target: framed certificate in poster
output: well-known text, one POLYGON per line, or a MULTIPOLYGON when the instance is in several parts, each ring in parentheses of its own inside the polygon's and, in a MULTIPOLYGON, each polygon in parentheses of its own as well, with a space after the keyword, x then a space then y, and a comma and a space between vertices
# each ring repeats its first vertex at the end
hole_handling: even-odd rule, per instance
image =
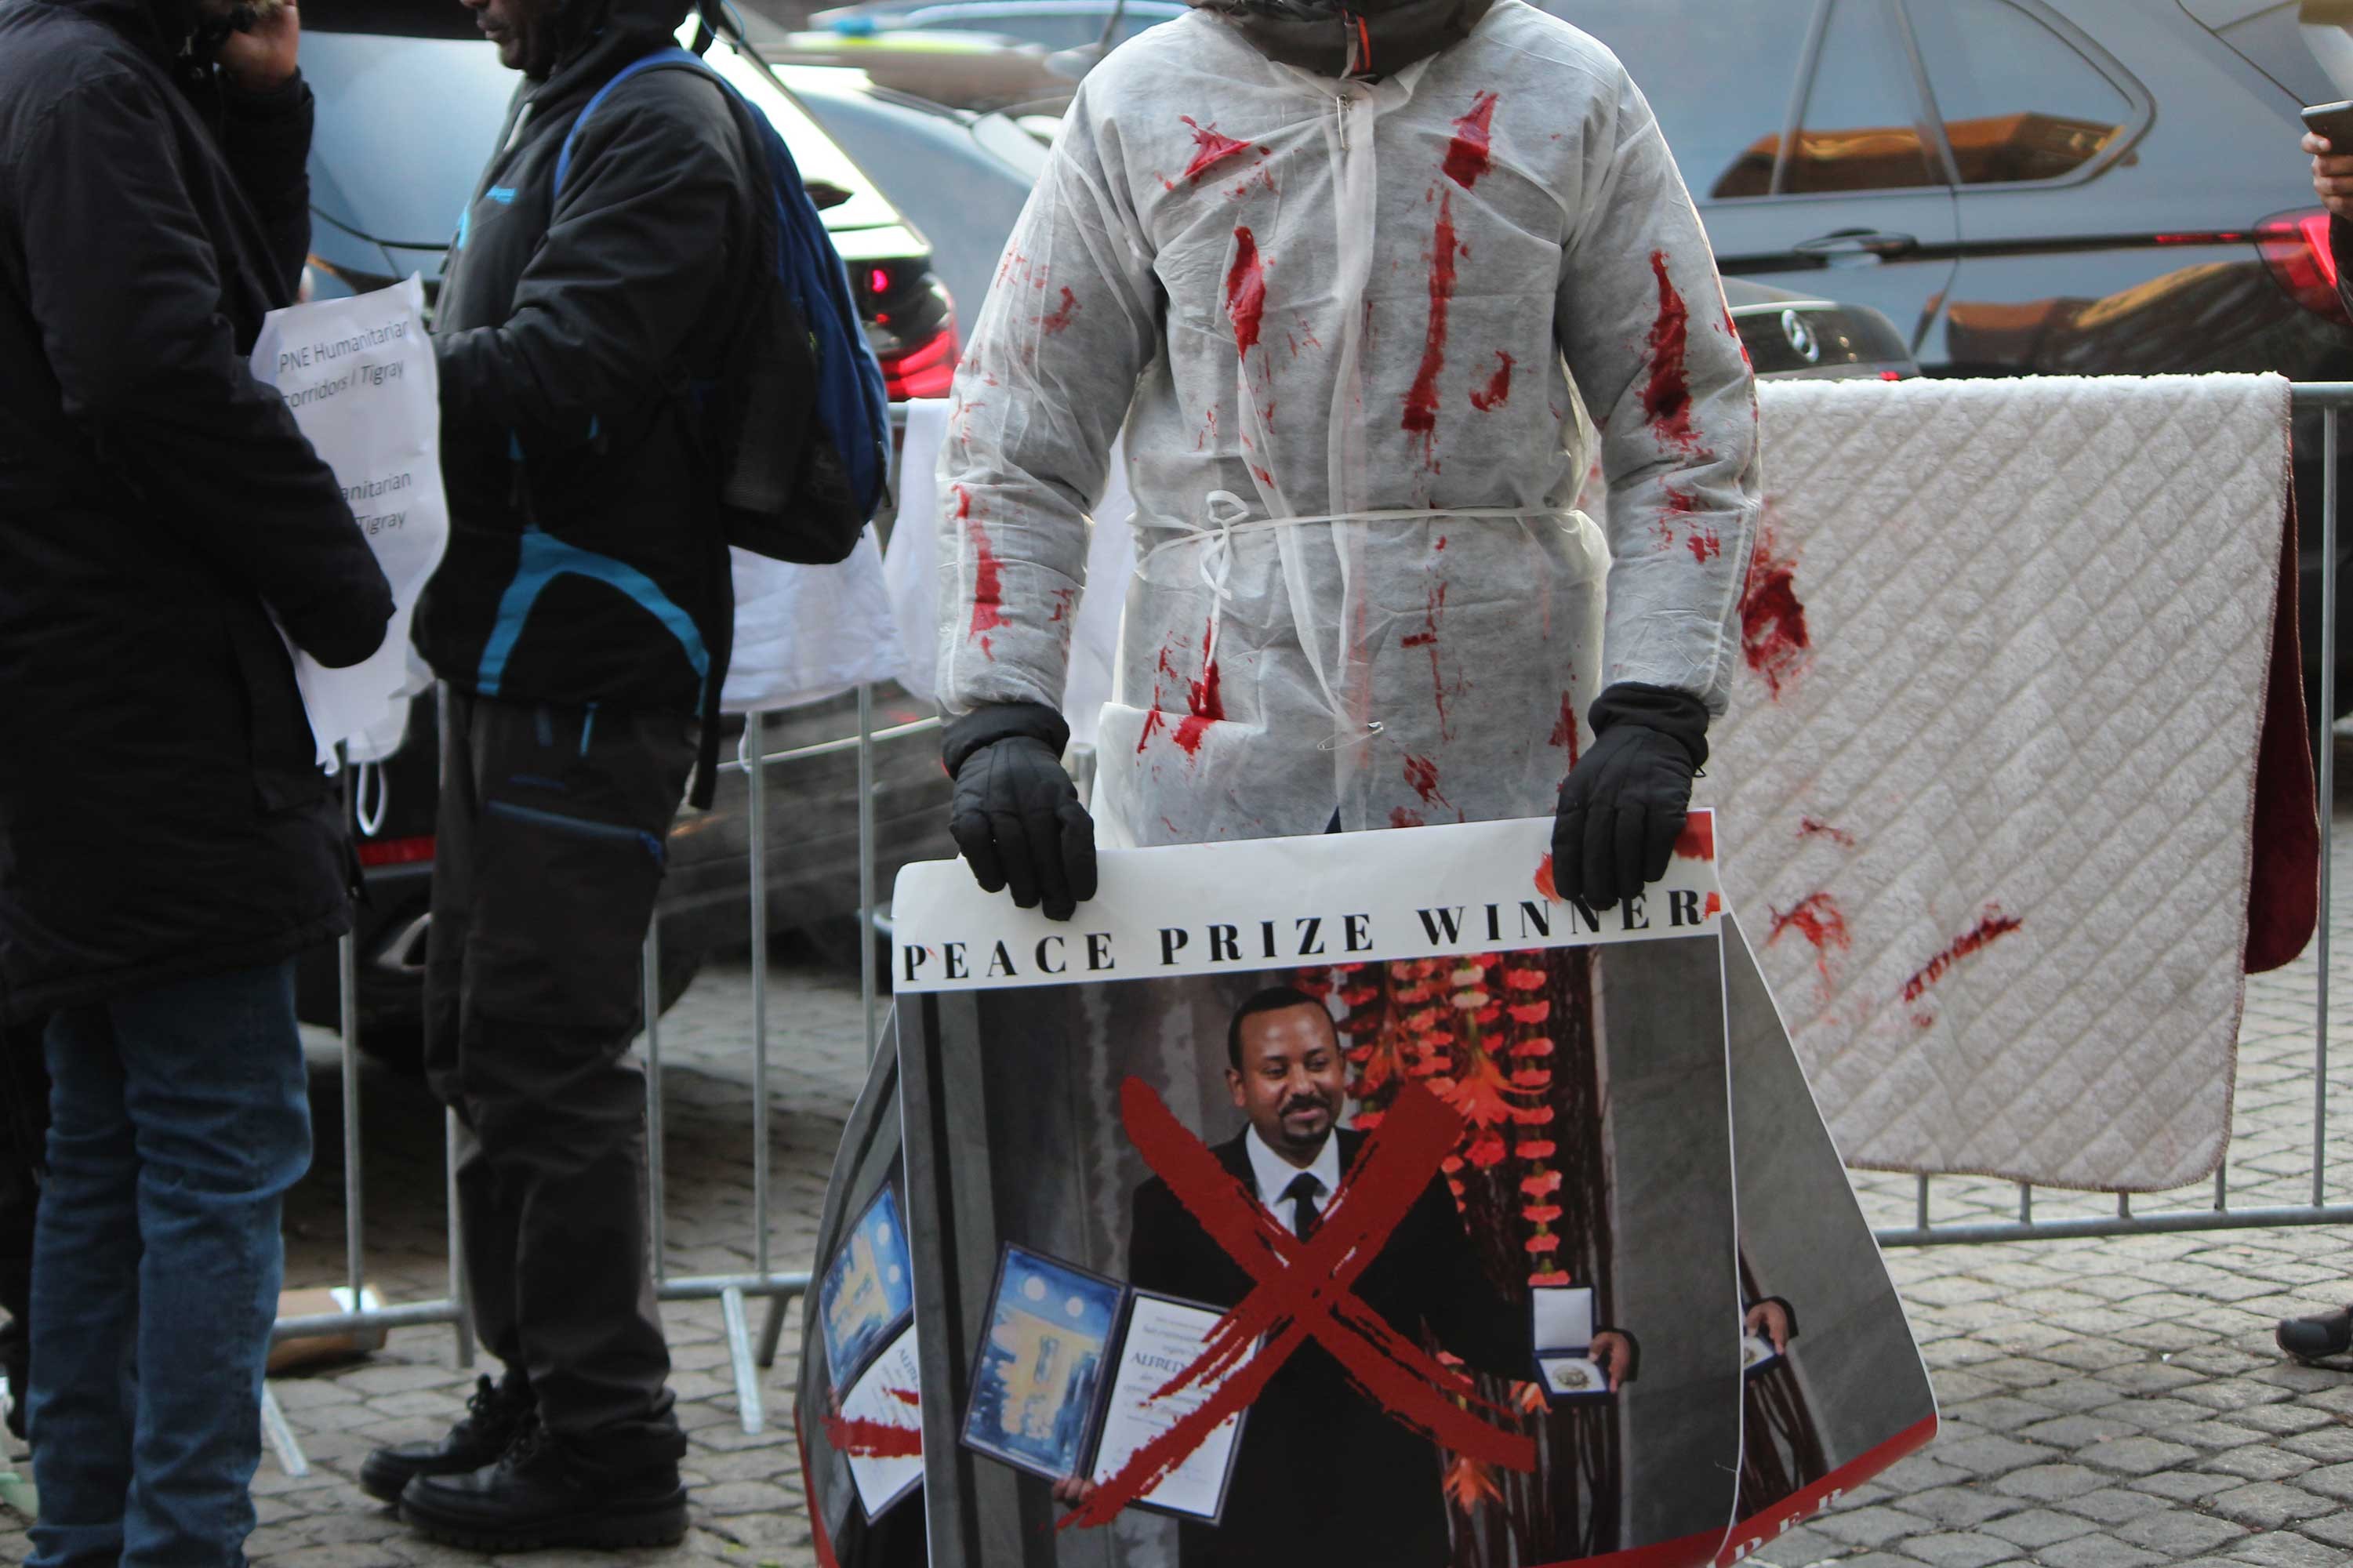
POLYGON ((818 1291, 818 1308, 831 1386, 838 1396, 853 1385, 867 1365, 892 1338, 913 1321, 912 1267, 900 1208, 892 1188, 886 1184, 873 1198, 828 1266, 818 1291))
POLYGON ((1083 1474, 1097 1428, 1103 1386, 1126 1293, 1124 1284, 1008 1242, 1003 1248, 977 1352, 960 1439, 965 1447, 1052 1481, 1083 1474))
MULTIPOLYGON (((1214 1327, 1225 1315, 1222 1310, 1140 1289, 1132 1289, 1126 1322, 1119 1344, 1091 1475, 1099 1483, 1119 1473, 1137 1451, 1210 1398, 1225 1378, 1207 1379, 1161 1399, 1154 1395, 1200 1356, 1214 1327)), ((1219 1523, 1248 1412, 1243 1410, 1215 1427, 1208 1438, 1133 1505, 1139 1508, 1219 1523)))
POLYGON ((920 1439, 920 1358, 916 1330, 912 1321, 881 1348, 841 1399, 840 1419, 850 1425, 843 1429, 868 1433, 867 1442, 848 1444, 845 1450, 859 1504, 869 1521, 877 1520, 921 1485, 923 1466, 920 1439), (872 1441, 872 1435, 902 1429, 913 1434, 913 1441, 902 1445, 872 1441))

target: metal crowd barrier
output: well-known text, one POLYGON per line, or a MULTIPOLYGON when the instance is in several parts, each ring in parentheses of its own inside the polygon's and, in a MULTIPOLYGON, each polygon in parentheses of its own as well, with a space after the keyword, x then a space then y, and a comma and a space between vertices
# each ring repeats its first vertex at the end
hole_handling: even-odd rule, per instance
POLYGON ((2322 587, 2318 646, 2322 650, 2318 712, 2324 716, 2316 737, 2320 832, 2319 915, 2314 941, 2316 974, 2313 1071, 2311 1197, 2309 1203, 2233 1208, 2229 1149, 2215 1174, 2211 1205, 2136 1214, 2130 1194, 2116 1194, 2114 1215, 2036 1219, 2034 1186, 2019 1184, 2017 1220, 1936 1225, 1930 1220, 1934 1177, 1917 1176, 1915 1225, 1880 1229, 1875 1233, 1882 1247, 1915 1247, 2217 1231, 2264 1227, 2353 1224, 2353 1204, 2329 1202, 2327 1146, 2334 768, 2332 725, 2335 711, 2338 576, 2340 422, 2344 411, 2353 407, 2353 383, 2310 383, 2291 389, 2294 409, 2321 414, 2323 429, 2322 587))

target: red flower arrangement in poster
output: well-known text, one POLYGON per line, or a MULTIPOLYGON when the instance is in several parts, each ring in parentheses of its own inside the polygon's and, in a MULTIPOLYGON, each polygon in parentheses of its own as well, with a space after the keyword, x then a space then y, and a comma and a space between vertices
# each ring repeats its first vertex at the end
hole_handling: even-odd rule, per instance
MULTIPOLYGON (((1418 1080, 1462 1116, 1465 1131, 1441 1167, 1478 1251, 1500 1284, 1514 1275, 1532 1288, 1596 1284, 1595 1268, 1609 1249, 1603 1165, 1596 1142, 1599 1089, 1594 1068, 1588 959, 1583 952, 1524 951, 1336 966, 1302 973, 1299 986, 1334 1005, 1350 1068, 1356 1129, 1376 1128, 1402 1083, 1418 1080)), ((1530 1436, 1549 1451, 1550 1493, 1527 1478, 1497 1475, 1471 1457, 1450 1456, 1446 1490, 1460 1516, 1493 1516, 1528 1562, 1582 1555, 1591 1543, 1615 1538, 1617 1438, 1610 1411, 1555 1409, 1533 1384, 1501 1384, 1482 1379, 1489 1402, 1518 1412, 1530 1436)), ((1488 1560, 1477 1542, 1490 1531, 1458 1531, 1456 1561, 1465 1565, 1488 1560)))

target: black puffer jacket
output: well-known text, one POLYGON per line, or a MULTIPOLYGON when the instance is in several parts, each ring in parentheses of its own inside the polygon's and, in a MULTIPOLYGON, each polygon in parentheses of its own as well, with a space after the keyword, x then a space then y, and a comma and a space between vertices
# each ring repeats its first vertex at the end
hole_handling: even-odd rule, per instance
POLYGON ((308 243, 306 156, 312 104, 300 79, 265 100, 238 99, 183 51, 195 25, 194 0, 0 0, 0 1016, 17 1017, 144 984, 280 959, 347 927, 348 852, 272 615, 298 643, 331 665, 356 662, 380 645, 392 596, 334 481, 275 395, 249 376, 245 362, 266 310, 290 299, 308 243))
POLYGON ((566 135, 593 95, 630 61, 672 44, 688 0, 572 0, 557 64, 543 82, 526 79, 458 234, 438 301, 436 325, 451 543, 420 605, 416 640, 440 677, 486 696, 695 713, 723 677, 733 599, 714 512, 712 465, 698 456, 689 385, 716 376, 743 289, 747 223, 743 151, 723 90, 699 70, 656 69, 620 84, 583 127, 560 194, 554 176, 566 135))

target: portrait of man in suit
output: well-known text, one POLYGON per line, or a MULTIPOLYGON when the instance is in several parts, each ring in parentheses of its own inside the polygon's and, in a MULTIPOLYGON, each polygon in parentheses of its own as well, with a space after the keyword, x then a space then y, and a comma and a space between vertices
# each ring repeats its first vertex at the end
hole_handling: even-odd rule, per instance
MULTIPOLYGON (((1185 1568, 1294 1568, 1318 1563, 1378 1563, 1386 1568, 1440 1568, 1451 1557, 1441 1454, 1429 1438, 1380 1409, 1320 1344, 1311 1342, 1289 1358, 1248 1412, 1220 1524, 1182 1523, 1179 1558, 1185 1568)), ((1348 1069, 1335 1026, 1323 1001, 1286 985, 1256 993, 1233 1013, 1225 1043, 1227 1084, 1246 1129, 1213 1151, 1225 1168, 1294 1235, 1309 1238, 1365 1148, 1368 1135, 1343 1128, 1348 1069)), ((1532 1376, 1532 1322, 1527 1300, 1506 1299, 1482 1267, 1443 1178, 1437 1173, 1356 1280, 1355 1294, 1409 1340, 1433 1344, 1478 1370, 1522 1382, 1532 1376)), ((1155 1176, 1134 1193, 1127 1275, 1134 1287, 1224 1308, 1240 1303, 1254 1282, 1155 1176)), ((1634 1347, 1623 1333, 1604 1330, 1591 1351, 1616 1384, 1630 1367, 1634 1347)), ((1056 1491, 1067 1501, 1083 1495, 1084 1483, 1066 1480, 1056 1491)))

